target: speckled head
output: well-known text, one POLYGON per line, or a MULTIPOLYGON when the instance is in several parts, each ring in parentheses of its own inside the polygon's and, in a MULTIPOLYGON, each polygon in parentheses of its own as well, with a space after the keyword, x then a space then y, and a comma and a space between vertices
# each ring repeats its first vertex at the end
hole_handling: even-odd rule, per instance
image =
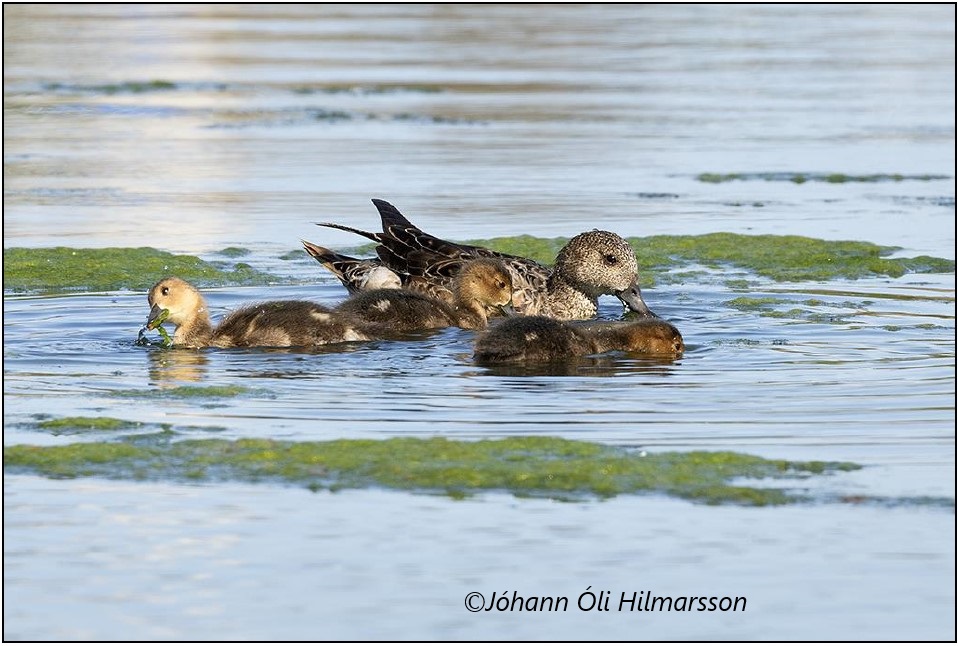
POLYGON ((638 269, 634 251, 629 243, 615 233, 599 230, 594 230, 574 236, 560 251, 555 262, 554 273, 584 293, 594 298, 603 294, 616 295, 628 309, 644 316, 655 317, 642 298, 638 283, 638 269))

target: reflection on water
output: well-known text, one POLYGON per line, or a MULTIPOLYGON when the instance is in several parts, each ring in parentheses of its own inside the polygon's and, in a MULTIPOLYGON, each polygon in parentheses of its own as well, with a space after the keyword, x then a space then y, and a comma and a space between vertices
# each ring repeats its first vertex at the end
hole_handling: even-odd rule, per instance
POLYGON ((183 382, 202 382, 208 375, 208 360, 204 353, 194 350, 169 348, 152 350, 147 353, 149 364, 149 381, 162 387, 174 387, 179 385, 183 382))
MULTIPOLYGON (((903 254, 954 258, 954 8, 944 5, 344 5, 4 5, 4 246, 149 247, 218 259, 224 246, 246 247, 250 266, 290 278, 289 284, 207 290, 214 319, 247 301, 307 297, 331 306, 346 295, 309 257, 289 255, 303 237, 339 249, 359 243, 351 234, 315 228, 317 220, 375 228, 374 196, 391 201, 426 231, 454 240, 524 234, 567 237, 594 227, 637 236, 718 232, 790 234, 900 246, 903 254), (802 177, 876 176, 882 181, 769 181, 802 177), (701 175, 742 177, 734 181, 700 182, 701 175)), ((377 491, 319 494, 258 484, 190 485, 4 478, 4 637, 19 639, 476 639, 848 639, 954 639, 954 516, 946 509, 821 505, 783 509, 709 508, 650 496, 569 504, 488 495, 467 502, 377 491), (636 616, 571 612, 549 617, 465 612, 461 598, 470 591, 577 595, 592 589, 749 595, 744 617, 657 615, 636 616)), ((4 298, 4 442, 42 444, 84 441, 85 433, 56 436, 36 428, 40 416, 112 417, 183 436, 301 440, 440 434, 462 439, 541 433, 660 450, 738 450, 775 458, 857 461, 866 468, 823 483, 854 495, 955 497, 955 275, 790 284, 728 280, 724 267, 677 268, 672 281, 642 291, 651 308, 683 331, 687 352, 669 364, 614 353, 548 369, 485 369, 471 362, 474 333, 453 329, 412 338, 316 350, 167 350, 133 345, 145 313, 143 295, 126 292, 4 298), (173 397, 176 386, 218 387, 222 397, 173 397)), ((618 303, 602 300, 601 316, 618 317, 618 303)))
POLYGON ((647 356, 630 356, 619 353, 610 353, 602 355, 572 358, 568 361, 545 363, 488 365, 483 367, 483 372, 488 375, 509 377, 536 376, 568 376, 613 377, 632 373, 668 376, 672 372, 668 369, 680 359, 669 357, 647 356))

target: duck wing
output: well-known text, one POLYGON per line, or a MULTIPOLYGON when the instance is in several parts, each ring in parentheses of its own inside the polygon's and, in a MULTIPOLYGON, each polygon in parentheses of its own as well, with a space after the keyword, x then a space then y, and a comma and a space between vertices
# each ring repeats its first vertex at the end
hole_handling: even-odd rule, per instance
POLYGON ((550 269, 530 259, 494 251, 487 248, 450 242, 428 234, 410 222, 395 206, 383 200, 372 199, 381 216, 383 233, 379 235, 377 254, 386 266, 398 272, 448 288, 464 263, 476 258, 489 257, 501 259, 511 273, 513 284, 513 307, 521 314, 534 314, 543 307, 550 269))
POLYGON ((327 248, 303 240, 302 244, 308 254, 326 267, 330 272, 334 274, 347 289, 349 293, 354 294, 369 288, 374 285, 378 287, 399 287, 401 282, 399 277, 393 272, 385 267, 378 258, 368 259, 358 259, 331 251, 327 248))
POLYGON ((380 244, 387 247, 397 256, 402 257, 419 250, 432 253, 440 257, 451 259, 460 257, 466 260, 481 257, 516 258, 486 248, 449 242, 426 233, 410 222, 395 206, 383 200, 373 199, 373 203, 379 212, 381 218, 383 233, 378 235, 380 244))

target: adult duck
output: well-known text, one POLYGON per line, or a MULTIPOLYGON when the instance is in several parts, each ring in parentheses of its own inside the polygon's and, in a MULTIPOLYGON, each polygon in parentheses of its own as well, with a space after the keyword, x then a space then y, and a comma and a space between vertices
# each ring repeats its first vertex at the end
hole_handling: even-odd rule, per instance
POLYGON ((396 273, 404 286, 418 282, 447 289, 464 263, 472 259, 486 257, 498 258, 506 265, 512 277, 513 289, 513 306, 518 313, 529 315, 540 314, 563 320, 594 318, 598 310, 597 300, 600 295, 613 294, 628 308, 644 317, 655 317, 642 298, 638 283, 637 262, 632 248, 622 237, 607 231, 594 230, 574 236, 559 252, 553 267, 549 268, 529 259, 493 251, 482 247, 453 243, 425 233, 406 219, 393 205, 382 200, 373 199, 382 220, 382 233, 374 233, 334 223, 319 223, 319 225, 352 232, 375 241, 378 260, 359 261, 369 268, 383 266, 396 273))

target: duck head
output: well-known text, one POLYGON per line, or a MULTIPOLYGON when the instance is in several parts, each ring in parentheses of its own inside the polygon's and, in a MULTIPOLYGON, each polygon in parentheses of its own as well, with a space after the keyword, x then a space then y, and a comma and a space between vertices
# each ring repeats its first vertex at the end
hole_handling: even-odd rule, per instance
POLYGON ((630 310, 643 317, 656 317, 644 302, 638 283, 638 269, 634 251, 629 243, 617 234, 608 231, 594 230, 574 236, 559 252, 553 271, 572 283, 581 291, 594 298, 604 294, 615 295, 630 310))

